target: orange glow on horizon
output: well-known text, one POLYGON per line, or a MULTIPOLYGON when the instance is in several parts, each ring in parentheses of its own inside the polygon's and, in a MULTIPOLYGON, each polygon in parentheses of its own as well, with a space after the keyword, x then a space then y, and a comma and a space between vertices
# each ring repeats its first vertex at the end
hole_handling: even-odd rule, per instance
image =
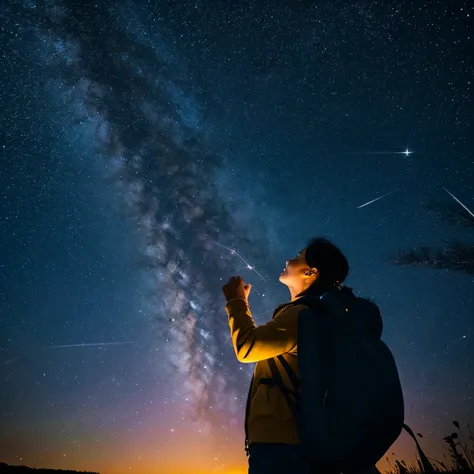
MULTIPOLYGON (((121 474, 125 473, 146 474, 154 474, 161 472, 168 474, 247 474, 248 463, 243 444, 243 429, 222 431, 213 436, 209 433, 198 434, 198 430, 190 429, 188 423, 174 424, 176 428, 173 432, 161 421, 151 431, 149 427, 130 430, 111 429, 98 433, 88 431, 76 432, 77 439, 66 439, 58 432, 40 436, 33 432, 16 430, 15 434, 6 439, 0 439, 0 453, 9 453, 2 456, 1 461, 11 465, 25 465, 35 468, 68 469, 98 472, 102 474, 121 474)), ((416 457, 416 447, 412 439, 404 433, 376 466, 383 472, 395 466, 395 459, 404 460, 410 465, 416 457)), ((445 452, 442 440, 438 444, 434 441, 439 436, 422 439, 422 445, 427 455, 434 452, 445 452)))

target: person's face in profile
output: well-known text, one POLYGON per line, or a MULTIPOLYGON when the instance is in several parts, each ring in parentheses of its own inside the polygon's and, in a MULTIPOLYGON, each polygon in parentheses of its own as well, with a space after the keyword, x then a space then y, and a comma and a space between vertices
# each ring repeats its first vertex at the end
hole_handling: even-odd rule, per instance
POLYGON ((303 248, 297 255, 291 259, 286 261, 286 266, 280 275, 279 281, 290 287, 301 286, 304 281, 309 277, 314 278, 317 272, 316 268, 310 269, 307 263, 305 258, 306 252, 306 248, 303 248), (311 269, 313 273, 310 275, 311 269))

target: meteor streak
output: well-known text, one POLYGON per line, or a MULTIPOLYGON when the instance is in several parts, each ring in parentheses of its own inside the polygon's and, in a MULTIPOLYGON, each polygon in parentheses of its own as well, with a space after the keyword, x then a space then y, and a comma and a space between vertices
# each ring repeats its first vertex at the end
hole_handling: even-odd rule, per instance
POLYGON ((231 253, 232 255, 236 255, 246 266, 249 270, 253 271, 264 281, 268 283, 266 279, 251 265, 237 252, 235 250, 228 247, 222 244, 208 236, 208 235, 204 234, 204 237, 209 240, 216 244, 218 246, 225 249, 231 253))
POLYGON ((355 154, 362 155, 360 154, 367 155, 365 154, 382 155, 387 155, 402 154, 408 157, 409 156, 415 152, 411 151, 408 148, 403 151, 399 152, 387 151, 377 151, 357 152, 353 152, 349 154, 355 154))
POLYGON ((442 188, 458 203, 474 218, 474 214, 457 198, 450 192, 445 188, 442 188))
POLYGON ((31 353, 23 354, 14 358, 8 360, 3 364, 5 365, 10 363, 23 357, 27 357, 25 356, 33 354, 33 352, 31 353))
POLYGON ((109 342, 107 343, 82 343, 78 344, 60 345, 56 345, 43 347, 43 349, 54 348, 63 348, 76 347, 97 346, 118 345, 128 344, 132 344, 135 342, 109 342))
POLYGON ((371 204, 398 191, 398 189, 381 196, 374 199, 359 206, 358 205, 358 209, 362 208, 371 204))
POLYGON ((8 364, 14 361, 27 356, 34 354, 39 351, 45 349, 67 348, 76 347, 101 346, 118 345, 133 344, 135 343, 132 341, 123 342, 91 343, 69 344, 65 345, 58 345, 44 346, 37 350, 23 354, 8 360, 4 364, 4 365, 8 364))

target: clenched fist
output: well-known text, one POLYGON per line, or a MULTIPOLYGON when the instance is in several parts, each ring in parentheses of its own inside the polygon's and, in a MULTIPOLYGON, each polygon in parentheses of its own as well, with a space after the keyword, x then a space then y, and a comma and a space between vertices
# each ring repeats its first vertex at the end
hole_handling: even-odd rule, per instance
POLYGON ((251 284, 245 284, 244 280, 240 276, 236 276, 230 278, 228 282, 222 288, 223 293, 227 301, 237 298, 244 298, 247 302, 251 289, 251 284))

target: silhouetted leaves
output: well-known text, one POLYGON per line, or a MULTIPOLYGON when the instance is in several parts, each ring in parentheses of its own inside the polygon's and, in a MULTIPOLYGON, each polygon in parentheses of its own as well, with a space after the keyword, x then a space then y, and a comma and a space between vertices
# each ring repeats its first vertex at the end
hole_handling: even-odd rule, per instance
POLYGON ((474 245, 464 243, 454 242, 446 245, 445 249, 437 249, 425 246, 408 251, 399 252, 392 262, 398 265, 406 265, 430 267, 440 269, 459 271, 470 274, 474 274, 474 245))
MULTIPOLYGON (((435 473, 470 474, 474 474, 474 440, 469 425, 467 425, 469 436, 468 440, 471 441, 470 446, 467 442, 464 436, 463 431, 459 422, 455 421, 453 423, 460 433, 454 432, 443 438, 449 447, 449 453, 451 460, 451 464, 444 463, 435 459, 429 458, 424 454, 412 430, 408 428, 407 431, 415 441, 417 446, 419 457, 410 467, 403 461, 395 460, 396 469, 389 470, 386 474, 418 474, 430 472, 435 473), (436 468, 434 468, 430 461, 436 462, 436 468)), ((423 437, 419 432, 416 436, 423 437)), ((387 462, 391 466, 390 461, 386 458, 387 462)))
POLYGON ((474 228, 474 219, 465 209, 460 206, 454 204, 442 206, 440 205, 431 205, 427 207, 428 212, 442 219, 461 226, 468 228, 474 228))
MULTIPOLYGON (((414 433, 411 428, 404 424, 404 428, 407 432, 413 439, 415 441, 420 459, 419 458, 420 470, 421 472, 430 473, 434 473, 435 470, 425 454, 418 441, 414 433)), ((400 474, 402 474, 401 472, 400 470, 400 474)))
MULTIPOLYGON (((397 265, 405 265, 431 267, 433 268, 457 271, 469 274, 474 274, 474 244, 470 244, 465 242, 446 241, 443 248, 435 248, 427 246, 421 246, 417 248, 405 251, 400 251, 395 257, 391 258, 391 262, 397 265)), ((452 223, 468 228, 474 228, 474 217, 465 209, 460 205, 451 204, 449 205, 443 205, 435 204, 427 207, 428 212, 452 223)))

